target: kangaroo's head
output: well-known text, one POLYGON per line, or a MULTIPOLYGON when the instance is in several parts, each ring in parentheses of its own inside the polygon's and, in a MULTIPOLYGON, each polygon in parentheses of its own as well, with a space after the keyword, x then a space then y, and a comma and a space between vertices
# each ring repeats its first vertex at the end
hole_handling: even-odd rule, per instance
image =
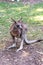
POLYGON ((21 18, 17 21, 16 21, 12 18, 11 18, 14 23, 13 24, 14 29, 22 29, 22 18, 21 18))

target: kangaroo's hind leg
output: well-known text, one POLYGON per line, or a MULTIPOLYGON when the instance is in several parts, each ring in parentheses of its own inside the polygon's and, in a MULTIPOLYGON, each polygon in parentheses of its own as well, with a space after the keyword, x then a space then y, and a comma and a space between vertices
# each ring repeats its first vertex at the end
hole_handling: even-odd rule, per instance
POLYGON ((16 42, 15 37, 12 36, 13 42, 13 44, 7 48, 7 50, 12 48, 16 47, 16 42))
POLYGON ((21 36, 21 41, 20 46, 17 50, 16 52, 17 52, 23 49, 24 41, 24 35, 21 36))
POLYGON ((16 51, 17 52, 23 49, 23 44, 24 44, 22 39, 20 46, 16 51))

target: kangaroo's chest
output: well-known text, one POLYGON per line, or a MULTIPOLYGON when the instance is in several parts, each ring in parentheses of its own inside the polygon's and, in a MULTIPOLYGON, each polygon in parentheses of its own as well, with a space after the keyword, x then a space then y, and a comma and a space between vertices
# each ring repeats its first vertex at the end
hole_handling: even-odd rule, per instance
POLYGON ((19 30, 17 29, 12 31, 11 30, 11 34, 15 37, 20 38, 22 34, 22 32, 19 28, 19 30))

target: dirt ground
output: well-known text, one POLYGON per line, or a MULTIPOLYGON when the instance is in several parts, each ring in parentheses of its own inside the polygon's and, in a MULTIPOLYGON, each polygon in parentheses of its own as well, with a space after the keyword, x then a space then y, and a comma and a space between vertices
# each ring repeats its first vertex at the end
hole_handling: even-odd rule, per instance
POLYGON ((43 42, 39 42, 41 43, 37 43, 30 45, 24 45, 24 46, 23 50, 19 51, 20 52, 15 52, 14 48, 12 49, 10 49, 6 51, 7 50, 1 51, 0 49, 0 65, 43 65, 43 45, 41 45, 43 42))

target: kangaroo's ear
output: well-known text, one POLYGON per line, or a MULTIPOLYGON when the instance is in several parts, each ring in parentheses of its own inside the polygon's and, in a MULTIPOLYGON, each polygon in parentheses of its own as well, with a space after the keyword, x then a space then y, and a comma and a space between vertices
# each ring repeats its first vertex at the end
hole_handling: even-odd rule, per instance
POLYGON ((22 22, 22 18, 21 17, 18 21, 18 22, 22 22))
POLYGON ((11 18, 13 22, 17 23, 16 22, 13 18, 11 18))

